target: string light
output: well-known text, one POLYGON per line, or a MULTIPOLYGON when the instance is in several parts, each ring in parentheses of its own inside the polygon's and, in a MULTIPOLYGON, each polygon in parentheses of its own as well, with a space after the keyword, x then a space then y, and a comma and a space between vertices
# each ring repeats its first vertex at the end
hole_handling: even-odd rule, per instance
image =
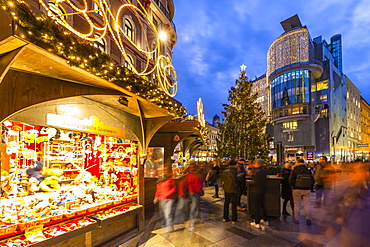
MULTIPOLYGON (((111 82, 119 84, 119 81, 129 81, 131 85, 127 89, 134 92, 137 95, 150 101, 167 110, 168 113, 176 117, 180 117, 186 114, 186 110, 183 106, 176 104, 172 104, 172 100, 171 95, 163 94, 164 90, 160 87, 161 80, 157 80, 159 85, 152 83, 147 83, 148 76, 136 76, 125 68, 121 64, 113 63, 109 56, 91 43, 79 41, 77 36, 71 36, 69 32, 57 27, 60 25, 47 15, 36 16, 22 0, 14 0, 14 6, 10 7, 7 0, 0 0, 0 5, 4 9, 16 20, 17 24, 23 27, 28 35, 27 39, 45 48, 52 53, 57 54, 66 59, 67 65, 83 68, 87 71, 111 82), (105 75, 104 70, 109 70, 105 75), (49 48, 51 45, 55 49, 49 48), (11 15, 12 12, 16 15, 11 15), (132 86, 135 88, 133 91, 132 86)), ((176 72, 173 67, 169 58, 163 56, 159 56, 155 65, 158 69, 157 73, 164 76, 166 80, 168 75, 174 77, 176 72)), ((163 80, 164 84, 173 87, 170 80, 167 81, 163 80)), ((177 82, 175 85, 177 91, 177 82)))
POLYGON ((79 37, 90 42, 99 42, 106 36, 109 30, 112 39, 116 44, 125 60, 133 72, 139 76, 146 76, 153 73, 156 69, 157 73, 156 73, 159 85, 165 93, 172 97, 176 95, 177 91, 177 75, 173 66, 169 58, 162 55, 156 57, 155 66, 150 69, 150 62, 156 50, 160 55, 160 37, 163 37, 163 33, 158 31, 155 24, 151 20, 150 16, 138 0, 141 9, 132 4, 122 4, 118 9, 116 14, 113 14, 109 6, 108 0, 92 0, 98 8, 93 11, 98 11, 102 17, 103 23, 99 26, 93 22, 88 13, 92 11, 88 9, 88 5, 86 0, 82 0, 82 8, 80 3, 76 4, 71 0, 58 0, 54 3, 59 4, 66 3, 75 11, 67 14, 58 14, 52 11, 49 6, 43 0, 39 0, 39 2, 46 10, 49 16, 53 18, 57 24, 61 25, 79 37), (142 30, 145 30, 144 25, 150 27, 155 32, 155 46, 152 50, 148 47, 149 41, 146 32, 142 32, 147 45, 147 50, 142 49, 139 45, 135 44, 127 34, 121 24, 121 13, 126 9, 130 9, 133 14, 137 17, 142 30), (125 49, 125 42, 129 41, 136 49, 146 56, 146 60, 144 68, 140 71, 135 68, 130 58, 125 49), (65 17, 67 15, 72 15, 77 14, 86 20, 89 26, 89 31, 85 33, 80 32, 70 25, 65 17), (122 37, 126 37, 123 41, 122 37), (107 20, 111 20, 112 24, 111 23, 107 20), (145 18, 140 18, 142 16, 145 18), (115 28, 112 25, 113 23, 115 28))

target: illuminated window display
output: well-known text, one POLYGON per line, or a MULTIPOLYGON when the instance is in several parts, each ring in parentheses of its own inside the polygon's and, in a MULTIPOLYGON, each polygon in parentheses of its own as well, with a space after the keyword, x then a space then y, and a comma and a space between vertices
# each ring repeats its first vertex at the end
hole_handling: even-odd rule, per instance
POLYGON ((3 242, 2 240, 17 235, 15 242, 22 238, 25 244, 47 239, 67 232, 72 228, 68 226, 73 220, 73 228, 83 227, 88 225, 99 224, 99 220, 106 219, 137 208, 142 206, 135 204, 129 204, 119 207, 120 204, 137 201, 138 178, 137 147, 136 142, 115 137, 43 126, 38 126, 24 123, 5 121, 2 127, 3 131, 2 156, 0 183, 0 247, 3 242), (23 232, 25 237, 19 237, 23 232), (94 216, 98 221, 94 222, 94 216), (54 225, 59 223, 58 228, 54 225))

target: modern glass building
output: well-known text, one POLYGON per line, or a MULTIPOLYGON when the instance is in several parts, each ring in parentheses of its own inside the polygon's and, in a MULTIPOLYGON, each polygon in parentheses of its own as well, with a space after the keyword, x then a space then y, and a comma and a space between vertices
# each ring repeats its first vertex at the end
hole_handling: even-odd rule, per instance
POLYGON ((266 76, 270 89, 270 105, 275 149, 278 154, 278 162, 289 160, 293 161, 299 158, 309 159, 316 159, 322 155, 335 158, 340 146, 343 153, 346 148, 346 129, 347 123, 346 110, 346 79, 342 71, 341 35, 336 35, 331 40, 332 44, 328 44, 320 36, 312 40, 306 26, 302 26, 299 17, 296 15, 281 22, 285 32, 278 37, 271 45, 268 51, 267 60, 268 67, 266 76))

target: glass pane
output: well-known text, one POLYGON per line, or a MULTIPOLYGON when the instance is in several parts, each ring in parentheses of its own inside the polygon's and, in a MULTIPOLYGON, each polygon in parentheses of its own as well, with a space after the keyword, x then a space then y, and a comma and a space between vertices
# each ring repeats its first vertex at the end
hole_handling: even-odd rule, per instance
POLYGON ((147 159, 144 166, 144 176, 147 177, 158 177, 159 175, 159 170, 164 168, 164 147, 149 147, 148 150, 147 155, 147 159))

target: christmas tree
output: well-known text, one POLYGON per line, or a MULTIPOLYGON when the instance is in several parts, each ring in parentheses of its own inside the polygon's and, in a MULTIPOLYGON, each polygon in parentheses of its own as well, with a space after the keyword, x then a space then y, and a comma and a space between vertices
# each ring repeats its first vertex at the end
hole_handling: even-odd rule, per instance
POLYGON ((224 110, 222 113, 224 116, 223 123, 220 124, 220 134, 217 143, 217 157, 234 157, 245 158, 249 160, 253 160, 257 157, 262 158, 268 158, 268 137, 265 132, 266 122, 266 116, 257 102, 258 93, 252 93, 252 84, 246 75, 245 66, 241 66, 241 72, 233 87, 229 91, 228 104, 223 104, 224 110))

